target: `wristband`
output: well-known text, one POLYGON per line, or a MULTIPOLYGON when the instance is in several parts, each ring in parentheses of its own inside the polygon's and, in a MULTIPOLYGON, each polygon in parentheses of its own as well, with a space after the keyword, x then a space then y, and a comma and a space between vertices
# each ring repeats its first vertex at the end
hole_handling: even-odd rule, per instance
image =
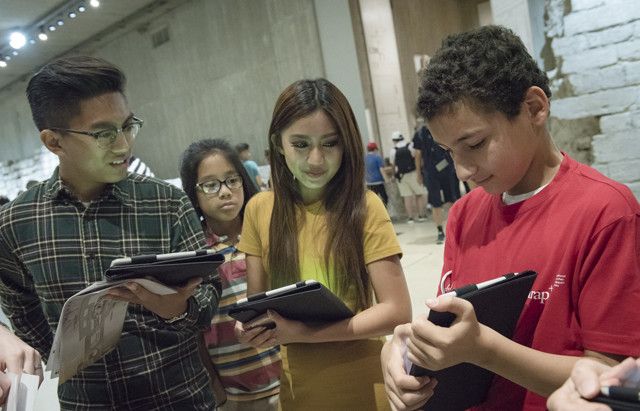
POLYGON ((187 317, 188 313, 188 311, 187 309, 184 313, 164 320, 165 323, 172 324, 178 321, 182 320, 187 317))

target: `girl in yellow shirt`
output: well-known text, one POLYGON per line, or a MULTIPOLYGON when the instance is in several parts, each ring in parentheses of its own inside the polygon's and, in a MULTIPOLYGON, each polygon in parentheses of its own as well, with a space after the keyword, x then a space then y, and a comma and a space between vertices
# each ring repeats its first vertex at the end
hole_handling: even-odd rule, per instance
POLYGON ((241 340, 259 348, 282 344, 283 371, 280 401, 283 410, 379 410, 390 409, 385 397, 379 357, 383 336, 392 333, 395 326, 411 320, 410 300, 400 261, 401 251, 388 215, 380 199, 365 189, 364 147, 353 113, 344 95, 330 81, 319 79, 297 81, 285 89, 276 101, 269 133, 269 143, 273 191, 258 194, 247 204, 243 229, 238 249, 246 253, 248 288, 249 295, 306 279, 314 279, 324 284, 348 304, 356 314, 351 319, 325 324, 311 324, 287 319, 271 311, 266 321, 275 323, 275 328, 266 328, 264 318, 244 324, 236 323, 236 332, 241 340))

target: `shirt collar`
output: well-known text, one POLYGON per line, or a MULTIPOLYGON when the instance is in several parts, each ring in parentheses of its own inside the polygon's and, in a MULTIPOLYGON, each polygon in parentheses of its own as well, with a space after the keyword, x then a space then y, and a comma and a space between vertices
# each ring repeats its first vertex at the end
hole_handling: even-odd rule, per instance
MULTIPOLYGON (((45 185, 44 196, 47 198, 54 200, 60 198, 65 198, 78 199, 65 184, 59 176, 59 167, 57 167, 45 185)), ((109 198, 114 198, 126 205, 131 205, 130 185, 131 185, 129 174, 126 178, 114 184, 107 184, 104 191, 99 198, 101 200, 109 198)))

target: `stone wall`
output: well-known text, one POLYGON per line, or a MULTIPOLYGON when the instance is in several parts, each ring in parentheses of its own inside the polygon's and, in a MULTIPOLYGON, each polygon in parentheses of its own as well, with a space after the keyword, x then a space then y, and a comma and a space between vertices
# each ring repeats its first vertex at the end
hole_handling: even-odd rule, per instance
POLYGON ((640 0, 546 0, 546 26, 547 46, 543 54, 546 68, 552 81, 553 99, 551 109, 552 117, 550 124, 552 134, 562 149, 576 156, 578 160, 591 164, 606 175, 629 186, 636 196, 640 198, 640 86, 640 0))
POLYGON ((5 196, 12 200, 17 196, 19 192, 25 189, 28 181, 33 180, 41 181, 49 178, 55 168, 58 164, 58 157, 43 147, 36 151, 29 156, 20 160, 10 160, 0 162, 0 196, 5 196))

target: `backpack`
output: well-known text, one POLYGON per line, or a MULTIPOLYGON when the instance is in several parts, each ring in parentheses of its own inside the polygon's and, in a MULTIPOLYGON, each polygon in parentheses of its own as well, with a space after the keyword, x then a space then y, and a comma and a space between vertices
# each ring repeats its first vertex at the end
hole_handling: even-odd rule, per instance
POLYGON ((410 150, 408 145, 404 146, 396 149, 395 158, 395 164, 397 168, 397 173, 401 176, 408 173, 416 170, 414 158, 410 150))

